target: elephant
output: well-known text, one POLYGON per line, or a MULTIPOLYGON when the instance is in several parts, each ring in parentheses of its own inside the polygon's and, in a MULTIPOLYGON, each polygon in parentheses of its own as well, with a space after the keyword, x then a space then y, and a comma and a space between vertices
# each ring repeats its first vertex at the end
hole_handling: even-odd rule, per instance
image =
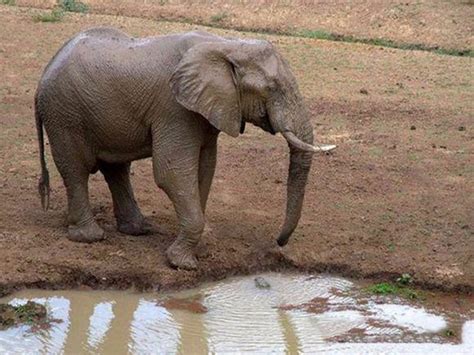
POLYGON ((118 29, 99 27, 82 31, 67 41, 51 60, 44 70, 35 95, 35 113, 41 170, 39 189, 43 210, 48 210, 50 195, 49 175, 45 159, 44 130, 48 137, 53 159, 65 185, 68 205, 68 238, 73 241, 90 243, 104 239, 104 231, 95 221, 88 198, 88 175, 101 171, 111 192, 118 231, 132 235, 148 234, 152 229, 137 205, 130 181, 130 165, 132 161, 152 157, 154 181, 166 194, 173 204, 179 224, 177 237, 165 253, 172 268, 196 269, 198 265, 195 248, 205 228, 204 214, 215 169, 218 136, 221 131, 235 138, 244 132, 246 123, 250 123, 272 134, 281 133, 288 142, 290 160, 287 187, 286 215, 278 240, 280 246, 285 245, 298 224, 313 153, 332 150, 336 146, 313 144, 313 130, 306 107, 288 63, 269 41, 227 38, 200 31, 134 39, 118 29))

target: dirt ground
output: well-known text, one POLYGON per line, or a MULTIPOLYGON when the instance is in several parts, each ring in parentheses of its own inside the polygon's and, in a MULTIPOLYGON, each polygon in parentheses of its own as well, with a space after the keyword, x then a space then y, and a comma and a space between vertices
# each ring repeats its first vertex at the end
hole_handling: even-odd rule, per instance
POLYGON ((206 29, 219 34, 266 38, 279 47, 291 64, 312 113, 318 140, 339 145, 335 154, 315 156, 301 221, 289 244, 283 249, 277 248, 275 240, 283 219, 287 162, 287 146, 283 138, 271 136, 251 127, 239 139, 221 136, 217 170, 206 216, 212 231, 204 236, 199 269, 195 272, 168 268, 164 253, 176 235, 176 219, 170 202, 153 182, 150 159, 133 163, 133 182, 138 202, 151 221, 164 229, 165 233, 141 237, 131 237, 116 232, 109 192, 100 173, 91 177, 90 192, 96 218, 107 232, 108 240, 91 245, 69 242, 66 237, 66 198, 62 182, 48 153, 53 192, 50 211, 42 212, 37 191, 39 163, 33 111, 33 95, 43 68, 65 40, 80 30, 97 25, 111 25, 136 36, 156 35, 202 28, 195 25, 117 16, 68 14, 60 23, 35 23, 31 17, 39 10, 0 5, 0 295, 24 287, 60 288, 77 286, 150 289, 182 288, 207 280, 264 270, 292 269, 339 273, 346 276, 392 279, 405 272, 412 275, 416 284, 423 287, 468 292, 474 291, 474 222, 473 59, 415 51, 405 51, 364 45, 206 29))
MULTIPOLYGON (((348 0, 344 1, 312 0, 158 0, 83 0, 89 7, 91 12, 105 14, 145 17, 151 19, 164 19, 196 23, 228 28, 277 32, 290 32, 321 31, 361 38, 381 38, 403 43, 415 44, 452 49, 472 49, 474 45, 474 0, 348 0)), ((58 0, 15 0, 18 5, 50 8, 56 4, 58 0)))

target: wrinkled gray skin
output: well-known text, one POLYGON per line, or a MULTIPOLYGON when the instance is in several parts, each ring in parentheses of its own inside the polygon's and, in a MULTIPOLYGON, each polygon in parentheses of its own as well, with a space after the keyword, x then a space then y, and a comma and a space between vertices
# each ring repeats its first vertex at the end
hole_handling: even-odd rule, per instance
POLYGON ((130 182, 129 172, 131 161, 152 156, 155 183, 164 190, 173 203, 179 222, 179 234, 166 253, 172 266, 188 269, 196 268, 197 262, 194 251, 205 226, 204 213, 216 163, 216 143, 220 130, 236 138, 242 132, 247 121, 273 134, 280 132, 288 139, 290 150, 290 165, 288 179, 286 216, 278 241, 283 246, 296 227, 301 213, 305 187, 314 150, 312 127, 296 83, 287 63, 269 42, 264 41, 227 39, 206 33, 198 32, 142 39, 135 39, 115 29, 95 28, 78 34, 63 46, 46 68, 36 93, 35 104, 42 173, 39 186, 43 207, 47 209, 49 202, 49 180, 44 157, 42 124, 48 135, 54 161, 64 181, 68 199, 69 239, 81 242, 94 242, 104 238, 104 232, 94 219, 88 199, 88 175, 101 170, 111 191, 118 230, 126 234, 139 235, 151 231, 137 205, 130 182))

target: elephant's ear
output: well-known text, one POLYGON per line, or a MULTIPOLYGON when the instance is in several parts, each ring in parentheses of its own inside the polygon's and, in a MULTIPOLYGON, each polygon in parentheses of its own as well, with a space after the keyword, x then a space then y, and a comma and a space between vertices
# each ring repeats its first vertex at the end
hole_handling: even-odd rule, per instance
POLYGON ((170 79, 170 85, 177 101, 187 109, 199 113, 204 117, 216 128, 234 137, 238 137, 241 126, 241 116, 240 99, 232 64, 226 57, 224 43, 209 42, 196 45, 187 51, 184 55, 170 79))

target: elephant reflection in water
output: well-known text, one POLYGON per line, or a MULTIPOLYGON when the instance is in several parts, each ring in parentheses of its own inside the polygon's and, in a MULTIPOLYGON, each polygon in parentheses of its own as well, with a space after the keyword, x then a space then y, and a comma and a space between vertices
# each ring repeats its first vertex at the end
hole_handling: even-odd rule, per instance
MULTIPOLYGON (((143 315, 153 314, 153 310, 161 308, 151 302, 147 302, 155 307, 146 310, 142 308, 145 303, 133 294, 122 295, 118 293, 112 297, 97 297, 97 293, 77 292, 64 292, 64 296, 53 296, 41 298, 33 298, 32 300, 47 307, 49 316, 52 321, 49 328, 32 331, 29 326, 14 327, 0 332, 0 353, 40 353, 55 354, 62 353, 73 354, 78 352, 111 353, 121 353, 131 348, 140 351, 144 347, 136 342, 152 347, 154 342, 160 342, 164 338, 146 329, 135 326, 143 322, 143 315)), ((10 304, 17 305, 26 303, 27 299, 13 299, 10 304)), ((175 336, 174 344, 166 343, 171 346, 169 350, 177 349, 177 342, 180 337, 175 336)), ((156 325, 156 329, 160 329, 163 325, 156 325)))
POLYGON ((69 319, 70 325, 64 349, 65 353, 73 353, 79 350, 100 350, 100 353, 113 353, 120 349, 127 349, 130 342, 130 325, 133 320, 134 312, 138 303, 138 299, 131 298, 124 303, 118 296, 112 301, 105 299, 101 302, 97 302, 97 298, 86 293, 76 293, 69 296, 70 304, 69 319))
MULTIPOLYGON (((130 293, 115 293, 102 296, 98 293, 76 292, 61 292, 64 296, 54 296, 42 298, 34 298, 33 301, 45 305, 49 311, 50 318, 56 320, 52 322, 50 328, 31 332, 27 326, 15 328, 0 332, 0 353, 7 353, 13 349, 21 353, 45 353, 52 354, 61 353, 72 354, 80 352, 108 354, 133 353, 186 353, 190 351, 202 353, 207 353, 207 345, 204 334, 204 321, 195 315, 177 311, 172 314, 153 299, 146 299, 130 293)), ((26 299, 14 299, 12 304, 21 304, 27 301, 26 299)))
POLYGON ((70 310, 69 317, 70 325, 65 344, 65 353, 75 353, 78 349, 107 354, 113 354, 131 351, 133 353, 176 353, 179 348, 180 337, 179 326, 168 311, 161 307, 153 300, 146 300, 131 294, 115 294, 112 301, 105 299, 98 303, 95 295, 89 296, 85 294, 75 294, 70 297, 70 310))

